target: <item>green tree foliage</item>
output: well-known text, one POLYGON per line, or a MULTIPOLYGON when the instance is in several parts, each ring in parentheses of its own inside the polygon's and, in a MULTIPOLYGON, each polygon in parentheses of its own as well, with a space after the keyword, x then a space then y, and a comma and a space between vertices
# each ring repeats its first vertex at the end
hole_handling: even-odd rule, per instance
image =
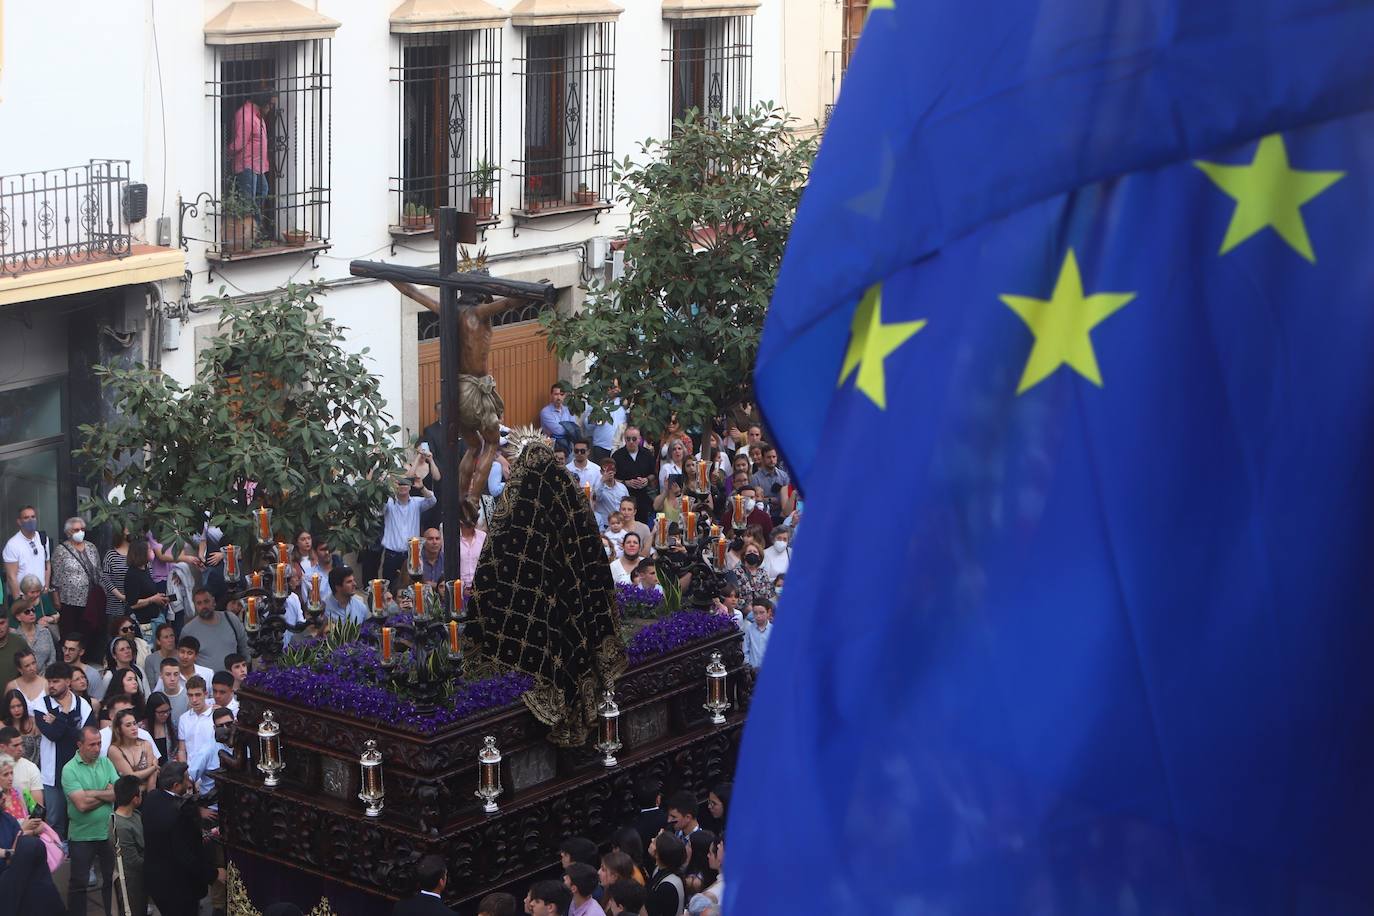
POLYGON ((796 135, 786 114, 765 103, 740 116, 704 121, 691 112, 669 139, 644 141, 639 159, 615 164, 617 194, 630 210, 624 276, 610 284, 591 286, 583 310, 573 315, 546 314, 543 318, 555 352, 565 361, 585 352, 596 358, 575 398, 602 405, 615 378, 637 421, 657 433, 676 410, 685 427, 697 427, 752 397, 751 377, 763 323, 799 199, 815 152, 815 140, 796 135))
POLYGON ((199 381, 188 387, 142 366, 125 369, 103 366, 95 369, 104 389, 119 407, 121 418, 113 423, 81 426, 84 444, 77 454, 102 482, 101 493, 120 485, 126 497, 118 503, 101 494, 82 504, 94 524, 108 521, 134 531, 151 530, 165 543, 199 534, 206 510, 231 542, 246 548, 253 539, 252 509, 261 504, 274 508, 273 533, 288 540, 300 528, 329 532, 342 551, 364 547, 378 507, 384 503, 402 459, 391 438, 399 431, 385 410, 378 379, 368 371, 363 355, 346 351, 340 327, 322 314, 315 287, 291 287, 279 298, 248 305, 223 301, 218 333, 200 359, 199 381), (244 484, 256 483, 253 502, 247 502, 244 484))

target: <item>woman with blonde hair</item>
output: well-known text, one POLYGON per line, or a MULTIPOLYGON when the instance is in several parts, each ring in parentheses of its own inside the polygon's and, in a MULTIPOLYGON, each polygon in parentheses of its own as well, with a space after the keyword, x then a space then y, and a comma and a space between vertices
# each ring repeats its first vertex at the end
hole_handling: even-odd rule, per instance
POLYGON ((134 775, 149 789, 155 788, 156 775, 159 769, 159 753, 155 745, 138 737, 139 723, 138 717, 132 709, 121 709, 111 722, 111 741, 107 755, 119 775, 134 775))

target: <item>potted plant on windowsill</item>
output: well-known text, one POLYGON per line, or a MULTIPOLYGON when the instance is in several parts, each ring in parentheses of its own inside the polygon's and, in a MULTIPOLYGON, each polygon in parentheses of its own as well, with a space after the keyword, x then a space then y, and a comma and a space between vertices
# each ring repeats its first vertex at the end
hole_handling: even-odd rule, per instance
POLYGON ((491 192, 496 172, 500 169, 484 158, 479 162, 474 175, 474 188, 477 194, 471 198, 470 205, 477 220, 487 220, 492 217, 493 209, 493 199, 491 192))
POLYGON ((585 183, 581 183, 574 195, 577 204, 583 206, 589 206, 597 203, 598 197, 597 192, 589 189, 585 183))
POLYGON ((236 185, 230 184, 226 188, 220 203, 221 223, 220 249, 226 253, 236 253, 251 250, 257 242, 257 207, 252 197, 243 194, 236 185))
POLYGON ((526 211, 531 212, 537 212, 545 208, 545 200, 543 196, 542 177, 537 175, 527 177, 526 211))
POLYGON ((411 231, 426 231, 432 229, 432 216, 427 207, 412 202, 405 205, 402 217, 402 228, 411 231))

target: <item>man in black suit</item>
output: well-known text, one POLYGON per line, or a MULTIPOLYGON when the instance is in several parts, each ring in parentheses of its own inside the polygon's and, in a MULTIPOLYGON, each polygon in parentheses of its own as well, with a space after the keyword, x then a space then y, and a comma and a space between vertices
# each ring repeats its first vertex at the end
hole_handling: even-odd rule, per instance
POLYGON ((658 486, 657 463, 654 453, 644 444, 639 427, 628 425, 624 431, 624 445, 613 453, 612 457, 615 463, 616 479, 624 483, 636 504, 636 518, 648 524, 653 517, 653 498, 658 486))
POLYGON ((644 776, 635 783, 636 800, 640 810, 635 819, 634 826, 644 842, 646 849, 641 852, 641 860, 647 862, 647 844, 667 825, 667 813, 660 807, 662 786, 660 780, 652 776, 644 776))
POLYGON ((202 839, 198 808, 183 797, 192 787, 185 762, 168 762, 158 774, 157 789, 146 794, 141 808, 144 830, 145 854, 145 886, 148 895, 163 916, 196 916, 198 904, 218 875, 202 839))
POLYGON ((442 903, 442 895, 447 883, 447 871, 445 861, 438 855, 426 855, 420 859, 416 869, 417 880, 420 890, 413 896, 397 902, 392 912, 393 916, 456 916, 455 912, 442 903))

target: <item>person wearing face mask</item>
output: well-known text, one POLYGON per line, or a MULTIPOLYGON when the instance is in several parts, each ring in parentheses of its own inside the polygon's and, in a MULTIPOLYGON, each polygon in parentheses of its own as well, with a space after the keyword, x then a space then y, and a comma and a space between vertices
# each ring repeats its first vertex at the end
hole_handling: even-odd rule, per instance
POLYGON ((792 533, 789 529, 778 528, 773 531, 770 545, 765 552, 763 566, 766 573, 773 579, 786 574, 790 565, 791 551, 791 539, 792 533))
POLYGON ((746 541, 740 565, 733 570, 734 584, 742 601, 749 607, 762 598, 773 598, 772 578, 763 567, 763 548, 755 540, 750 539, 746 541))
POLYGON ((47 535, 38 529, 38 517, 35 507, 26 505, 20 508, 17 518, 17 531, 6 543, 3 550, 3 559, 5 570, 5 590, 8 600, 12 601, 21 594, 20 583, 25 576, 32 575, 38 579, 43 590, 49 588, 51 568, 51 545, 47 535))
POLYGON ((54 552, 52 564, 52 583, 60 608, 60 624, 63 634, 79 629, 87 636, 84 646, 88 659, 102 658, 106 650, 103 637, 108 622, 105 618, 105 595, 99 568, 101 562, 96 548, 86 542, 86 521, 79 517, 71 517, 64 524, 65 540, 54 552))

